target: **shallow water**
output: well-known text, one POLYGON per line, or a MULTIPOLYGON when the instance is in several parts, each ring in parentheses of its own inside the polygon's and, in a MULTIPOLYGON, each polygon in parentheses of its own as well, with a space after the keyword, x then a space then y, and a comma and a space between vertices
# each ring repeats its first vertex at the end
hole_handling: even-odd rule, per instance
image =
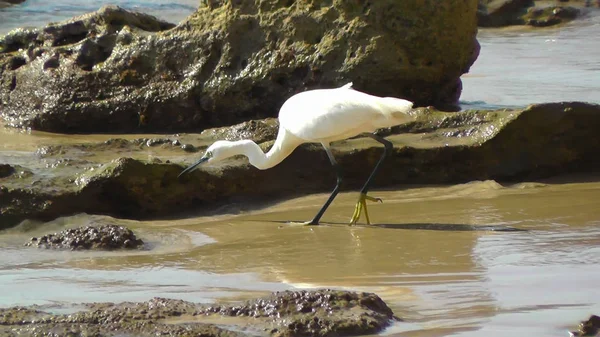
POLYGON ((510 28, 504 29, 479 29, 478 40, 481 45, 480 55, 468 74, 463 75, 463 91, 461 98, 463 108, 523 106, 534 103, 569 101, 582 101, 600 103, 600 60, 597 55, 600 45, 600 9, 588 8, 589 12, 585 19, 577 20, 559 28, 537 29, 510 28))
MULTIPOLYGON (((136 221, 84 214, 58 219, 46 224, 27 222, 0 235, 0 306, 39 304, 52 311, 74 311, 73 304, 94 301, 141 301, 160 296, 204 302, 240 300, 283 289, 329 287, 374 291, 390 304, 395 313, 407 321, 389 329, 383 334, 401 336, 513 336, 518 335, 563 336, 581 320, 600 311, 600 177, 589 177, 579 182, 571 178, 546 184, 528 183, 506 186, 490 181, 439 187, 400 186, 386 191, 373 191, 373 195, 385 198, 383 204, 369 205, 374 227, 344 225, 353 210, 356 193, 341 193, 325 216, 326 226, 316 227, 291 226, 284 222, 310 219, 327 197, 321 193, 268 205, 231 204, 214 211, 218 215, 156 221, 136 221), (129 226, 146 242, 146 250, 131 252, 55 252, 22 247, 27 238, 91 223, 114 223, 129 226), (504 229, 521 229, 526 231, 500 231, 504 229)), ((596 54, 600 47, 600 17, 597 13, 559 29, 531 30, 480 30, 481 55, 469 74, 464 76, 463 107, 523 106, 530 103, 571 100, 600 102, 600 64, 596 54)), ((116 135, 63 135, 0 129, 0 162, 26 165, 41 160, 33 154, 39 146, 103 141, 116 135)), ((26 23, 35 27, 99 8, 100 2, 71 3, 63 0, 50 3, 28 0, 25 4, 0 10, 0 34, 26 23)), ((196 1, 179 0, 168 4, 150 1, 118 2, 121 6, 145 11, 176 23, 194 10, 196 1)), ((128 154, 138 158, 165 157, 155 149, 128 154)), ((117 136, 129 139, 146 137, 142 135, 117 136)))
POLYGON ((54 310, 64 310, 64 304, 94 301, 136 301, 161 296, 204 302, 240 300, 271 291, 296 288, 331 287, 375 292, 390 304, 395 313, 408 321, 390 328, 385 334, 404 335, 504 336, 527 333, 548 336, 565 336, 566 330, 588 315, 600 312, 600 268, 600 182, 577 183, 523 184, 504 186, 490 181, 442 187, 410 187, 372 193, 385 199, 384 203, 370 206, 373 227, 346 225, 356 197, 356 193, 343 193, 334 203, 323 219, 328 223, 321 227, 293 226, 284 222, 309 219, 327 196, 322 194, 285 201, 253 211, 239 211, 242 206, 230 205, 217 216, 142 222, 99 216, 81 215, 58 219, 40 228, 29 222, 0 236, 0 285, 0 306, 39 304, 54 310), (53 252, 20 246, 30 237, 92 222, 125 224, 138 233, 151 249, 133 252, 53 252), (504 229, 521 229, 526 231, 501 231, 504 229))

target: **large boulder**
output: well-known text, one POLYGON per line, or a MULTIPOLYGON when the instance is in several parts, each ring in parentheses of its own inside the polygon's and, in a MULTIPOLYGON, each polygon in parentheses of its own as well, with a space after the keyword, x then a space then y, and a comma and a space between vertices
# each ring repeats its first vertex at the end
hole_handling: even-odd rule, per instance
MULTIPOLYGON (((189 210, 211 209, 235 200, 273 200, 303 193, 328 192, 335 184, 335 175, 325 152, 320 145, 307 144, 298 148, 277 167, 263 171, 250 166, 245 158, 234 158, 216 167, 205 167, 177 179, 186 164, 197 159, 201 154, 188 154, 181 143, 195 143, 195 149, 201 151, 212 142, 211 136, 233 135, 222 129, 203 133, 194 141, 190 135, 180 135, 181 141, 144 141, 142 146, 159 146, 179 163, 162 160, 144 160, 120 157, 120 149, 128 153, 140 146, 140 142, 123 140, 78 146, 74 152, 64 145, 59 151, 44 149, 46 164, 58 153, 59 159, 69 158, 74 168, 45 169, 42 174, 16 174, 0 179, 0 226, 9 227, 26 218, 48 220, 61 216, 82 212, 140 219, 174 214, 189 210), (105 164, 79 163, 75 155, 86 157, 91 152, 101 158, 116 158, 105 164)), ((374 187, 392 186, 405 183, 428 184, 457 183, 479 180, 515 181, 540 179, 566 173, 597 171, 600 167, 600 132, 600 105, 573 102, 534 105, 525 109, 489 111, 464 111, 453 113, 421 108, 419 119, 409 124, 379 131, 396 145, 374 182, 374 187)), ((360 188, 383 151, 381 146, 369 138, 358 138, 333 143, 333 152, 344 173, 343 190, 360 188)), ((273 134, 277 127, 272 119, 264 122, 246 123, 232 128, 243 134, 255 130, 255 139, 265 151, 273 144, 272 138, 266 141, 264 135, 273 134)))
POLYGON ((283 1, 249 0, 245 1, 204 1, 195 13, 175 27, 152 18, 110 6, 93 13, 37 30, 17 30, 0 39, 0 113, 7 125, 59 132, 112 132, 201 130, 252 119, 276 116, 281 105, 292 94, 312 88, 340 86, 352 80, 356 89, 374 94, 407 98, 419 105, 434 105, 441 108, 454 108, 461 91, 460 76, 467 71, 478 55, 476 15, 477 0, 457 1, 412 0, 344 1, 283 1))

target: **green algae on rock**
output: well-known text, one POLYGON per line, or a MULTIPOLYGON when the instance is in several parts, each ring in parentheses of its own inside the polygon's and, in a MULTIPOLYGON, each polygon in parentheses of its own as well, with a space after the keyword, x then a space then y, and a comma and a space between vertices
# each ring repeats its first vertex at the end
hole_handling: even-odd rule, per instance
POLYGON ((34 308, 20 307, 0 309, 0 333, 27 334, 42 330, 55 332, 60 335, 69 332, 75 335, 111 336, 129 334, 142 337, 160 335, 179 336, 247 336, 260 334, 283 337, 306 336, 326 337, 331 336, 349 336, 371 334, 379 332, 396 320, 390 308, 376 294, 321 289, 308 291, 288 291, 274 293, 266 297, 248 301, 237 305, 208 306, 181 300, 162 298, 154 298, 145 302, 105 303, 92 303, 86 305, 88 310, 65 315, 51 314, 34 308), (218 327, 211 324, 203 323, 203 318, 213 315, 236 316, 238 323, 229 330, 224 326, 218 327))
POLYGON ((200 130, 250 120, 276 116, 282 103, 294 93, 314 88, 339 86, 351 81, 357 89, 374 94, 407 98, 419 105, 455 106, 461 91, 460 76, 469 70, 478 55, 479 46, 476 40, 476 0, 458 1, 409 0, 347 1, 248 1, 205 1, 195 13, 175 27, 116 7, 105 7, 97 12, 38 30, 17 29, 0 39, 0 109, 6 125, 66 133, 151 131, 160 132, 200 130))
MULTIPOLYGON (((533 105, 524 109, 506 110, 474 110, 449 113, 427 108, 419 108, 419 118, 412 123, 378 131, 396 145, 374 183, 378 187, 410 183, 424 184, 458 183, 476 180, 518 181, 545 178, 565 173, 594 171, 600 169, 600 157, 596 156, 600 144, 600 105, 574 102, 533 105)), ((325 153, 320 145, 306 144, 299 147, 279 165, 269 170, 261 171, 248 164, 245 158, 233 158, 220 166, 202 168, 181 179, 176 178, 186 165, 181 163, 145 161, 129 158, 116 158, 91 170, 84 166, 73 176, 44 179, 24 189, 24 182, 35 181, 35 174, 25 179, 10 176, 3 179, 3 185, 0 191, 0 223, 5 227, 15 226, 22 219, 50 220, 60 216, 82 212, 140 219, 176 214, 185 211, 212 208, 226 203, 233 198, 240 200, 256 200, 257 194, 264 200, 328 191, 335 181, 335 176, 325 153), (311 163, 311 171, 303 169, 307 162, 311 163)), ((333 151, 339 164, 344 170, 343 190, 359 188, 366 178, 365 166, 372 167, 378 159, 382 151, 379 145, 367 138, 359 137, 333 143, 333 151)), ((275 127, 267 122, 255 122, 253 127, 257 134, 269 134, 275 127)), ((204 135, 227 135, 226 129, 208 131, 204 135)), ((193 161, 198 155, 186 155, 181 149, 176 148, 182 158, 193 161)), ((273 144, 271 139, 260 144, 265 151, 273 144)), ((100 148, 92 146, 95 152, 100 148)), ((241 129, 240 125, 231 128, 241 129)))

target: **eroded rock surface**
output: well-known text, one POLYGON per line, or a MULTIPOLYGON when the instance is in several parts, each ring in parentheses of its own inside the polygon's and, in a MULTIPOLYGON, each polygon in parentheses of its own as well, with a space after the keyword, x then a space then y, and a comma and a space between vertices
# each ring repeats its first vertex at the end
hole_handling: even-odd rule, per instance
POLYGON ((352 81, 356 89, 383 96, 403 97, 415 101, 417 105, 455 106, 461 91, 460 76, 467 71, 478 55, 479 46, 476 40, 476 0, 426 1, 409 0, 347 1, 204 1, 197 11, 176 27, 150 17, 109 6, 93 13, 35 30, 18 29, 0 39, 0 113, 7 125, 66 133, 156 131, 200 131, 208 128, 276 116, 283 102, 293 94, 308 89, 340 86, 352 81))
POLYGON ((123 226, 111 225, 100 225, 98 226, 87 226, 76 228, 66 229, 58 233, 50 234, 39 237, 33 237, 24 245, 29 246, 36 246, 40 248, 65 249, 78 250, 102 250, 129 249, 138 248, 143 246, 143 241, 137 238, 133 231, 123 226))
POLYGON ((126 334, 144 337, 160 335, 177 336, 244 336, 260 334, 275 336, 314 336, 318 337, 363 335, 377 333, 389 325, 392 321, 397 320, 388 306, 375 294, 322 289, 310 291, 288 291, 274 293, 268 297, 256 299, 232 306, 207 306, 186 301, 162 298, 155 298, 147 302, 103 303, 87 304, 89 310, 65 315, 53 315, 32 307, 21 307, 0 309, 0 332, 15 335, 33 333, 37 331, 52 331, 60 335, 67 333, 74 335, 114 336, 126 334), (234 316, 240 318, 231 330, 201 322, 204 318, 212 315, 234 316), (170 324, 168 320, 176 320, 176 324, 170 324), (236 332, 245 330, 249 333, 236 332))

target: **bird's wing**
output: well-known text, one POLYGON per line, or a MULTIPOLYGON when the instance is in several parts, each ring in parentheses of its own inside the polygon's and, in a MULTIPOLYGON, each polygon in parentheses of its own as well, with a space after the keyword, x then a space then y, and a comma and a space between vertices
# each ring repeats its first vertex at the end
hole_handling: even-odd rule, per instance
POLYGON ((346 136, 350 133, 356 134, 373 131, 369 126, 373 120, 381 118, 383 114, 373 107, 372 96, 351 89, 347 86, 335 89, 323 89, 308 91, 295 95, 285 102, 280 111, 279 117, 280 125, 296 136, 307 141, 318 141, 346 136))

